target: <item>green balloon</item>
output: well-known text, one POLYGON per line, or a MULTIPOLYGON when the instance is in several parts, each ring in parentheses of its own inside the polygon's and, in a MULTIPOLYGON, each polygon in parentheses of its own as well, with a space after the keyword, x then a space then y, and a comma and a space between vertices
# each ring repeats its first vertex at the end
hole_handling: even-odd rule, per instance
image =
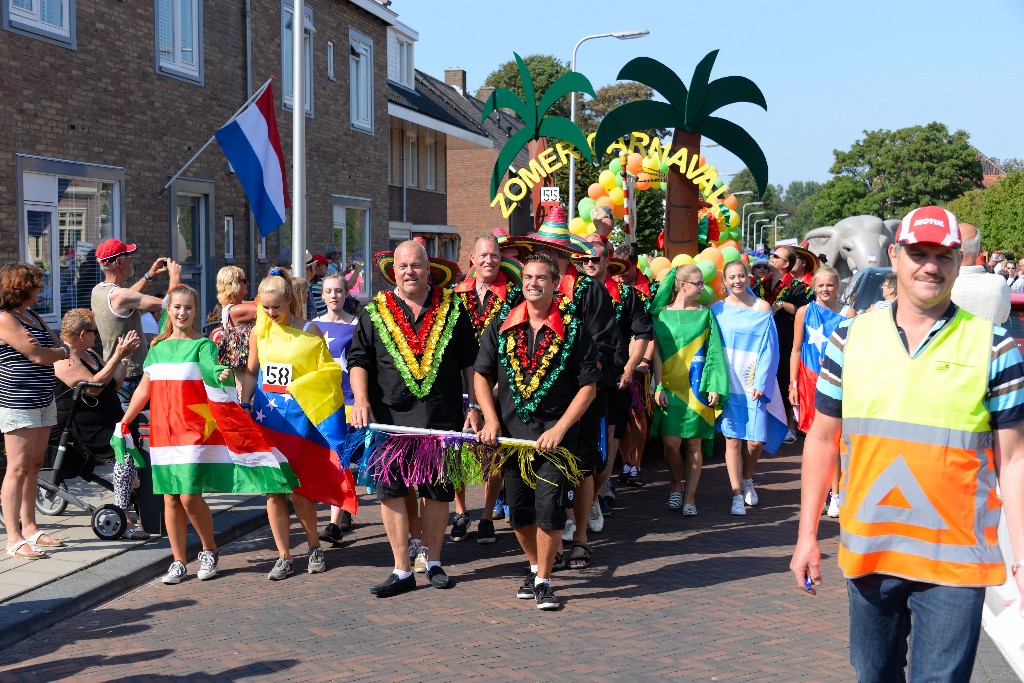
POLYGON ((618 177, 622 173, 622 168, 621 159, 615 158, 617 159, 613 159, 609 165, 609 170, 618 177))
POLYGON ((662 163, 660 164, 659 165, 659 170, 660 172, 663 176, 668 174, 669 168, 668 164, 666 163, 662 163))
POLYGON ((623 186, 623 178, 621 172, 615 175, 615 180, 617 187, 622 188, 623 186))
MULTIPOLYGON (((706 306, 711 304, 715 298, 715 294, 709 285, 705 285, 702 293, 699 299, 699 303, 706 306)), ((712 262, 711 264, 713 267, 714 265, 712 262)))
POLYGON ((736 248, 729 246, 720 249, 725 264, 741 259, 741 254, 736 248))
POLYGON ((667 183, 665 182, 660 182, 660 187, 662 191, 667 191, 667 183))
POLYGON ((717 267, 715 263, 706 259, 701 259, 694 262, 694 263, 700 270, 705 280, 708 281, 716 275, 717 271, 717 267))
POLYGON ((591 212, 596 206, 596 201, 588 197, 583 197, 578 204, 578 211, 577 215, 582 218, 585 222, 589 222, 591 212))
POLYGON ((642 269, 647 270, 649 267, 649 261, 645 255, 642 254, 637 257, 638 264, 642 269))

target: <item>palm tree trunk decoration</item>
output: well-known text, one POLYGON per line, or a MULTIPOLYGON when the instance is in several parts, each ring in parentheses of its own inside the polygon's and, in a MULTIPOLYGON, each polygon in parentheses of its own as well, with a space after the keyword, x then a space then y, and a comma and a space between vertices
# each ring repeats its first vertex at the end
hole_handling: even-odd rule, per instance
MULTIPOLYGON (((763 151, 749 134, 735 123, 710 115, 726 105, 743 102, 755 104, 767 110, 767 104, 759 88, 746 77, 730 76, 708 82, 718 51, 714 50, 705 56, 695 69, 688 89, 678 76, 662 63, 647 57, 636 58, 625 64, 616 77, 620 80, 633 80, 649 86, 663 96, 667 102, 641 101, 626 103, 608 113, 599 124, 593 148, 601 155, 614 140, 637 130, 674 128, 672 150, 686 148, 690 156, 699 154, 701 136, 707 137, 734 154, 749 168, 757 184, 759 193, 763 193, 768 181, 768 167, 763 151)), ((665 218, 665 255, 670 258, 682 253, 696 255, 704 245, 698 244, 698 213, 701 205, 708 206, 697 187, 678 166, 671 165, 668 171, 665 218)))

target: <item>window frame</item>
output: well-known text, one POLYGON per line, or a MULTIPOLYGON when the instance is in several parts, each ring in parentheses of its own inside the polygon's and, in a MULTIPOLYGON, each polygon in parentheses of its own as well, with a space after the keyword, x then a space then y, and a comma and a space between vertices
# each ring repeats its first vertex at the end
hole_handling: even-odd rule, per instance
POLYGON ((165 61, 161 54, 159 15, 159 8, 160 0, 154 0, 154 42, 155 66, 157 73, 200 85, 204 85, 204 56, 203 43, 204 5, 203 0, 171 0, 172 6, 172 40, 177 44, 180 40, 180 2, 191 2, 193 9, 194 48, 196 61, 195 68, 180 64, 177 60, 179 49, 174 49, 173 61, 165 61))
POLYGON ((413 42, 396 33, 396 57, 397 61, 396 68, 399 83, 411 89, 415 89, 414 76, 414 59, 413 54, 414 46, 413 42))
POLYGON ((364 247, 363 262, 363 284, 361 292, 351 295, 363 302, 368 301, 374 289, 370 255, 372 240, 372 199, 344 195, 332 194, 331 199, 332 220, 330 237, 332 244, 337 244, 341 250, 343 264, 347 263, 348 255, 347 250, 348 246, 346 237, 350 227, 346 224, 340 225, 334 221, 334 212, 339 209, 357 209, 363 211, 364 223, 362 230, 364 247), (336 234, 338 230, 342 231, 341 235, 336 234))
POLYGON ((335 64, 335 46, 333 41, 327 41, 327 76, 329 80, 336 81, 335 64))
POLYGON ((428 133, 425 137, 424 142, 424 156, 425 172, 424 176, 423 189, 433 191, 437 189, 437 149, 436 138, 432 133, 428 133))
POLYGON ((417 136, 415 131, 406 129, 404 137, 403 155, 405 187, 416 188, 419 182, 418 170, 418 157, 417 136))
MULTIPOLYGON (((288 15, 294 15, 294 4, 288 0, 281 0, 281 7, 281 90, 282 94, 281 101, 282 108, 289 111, 293 111, 293 99, 291 83, 292 74, 291 61, 292 50, 291 39, 293 31, 287 28, 288 15), (288 39, 286 44, 286 34, 288 39)), ((304 16, 303 33, 306 44, 305 55, 305 71, 306 89, 304 94, 306 98, 305 107, 305 113, 307 117, 313 118, 315 113, 314 102, 314 74, 313 61, 315 52, 313 39, 316 31, 313 21, 313 9, 304 4, 304 16)))
MULTIPOLYGON (((67 19, 67 27, 58 27, 45 23, 40 18, 32 18, 32 14, 38 15, 39 11, 27 12, 22 8, 15 7, 12 0, 2 0, 2 29, 18 34, 34 38, 73 50, 77 50, 76 0, 60 0, 62 9, 67 19)), ((43 0, 32 0, 34 5, 43 0)))
POLYGON ((235 261, 234 248, 234 215, 224 215, 224 259, 227 261, 235 261))
POLYGON ((349 95, 350 125, 352 129, 370 134, 374 133, 375 108, 374 103, 374 46, 372 38, 353 28, 349 28, 349 95), (367 115, 365 119, 356 117, 359 108, 357 99, 364 95, 367 105, 367 115), (365 64, 366 73, 364 78, 359 78, 358 70, 359 64, 365 64), (360 86, 365 83, 364 93, 359 92, 360 86))

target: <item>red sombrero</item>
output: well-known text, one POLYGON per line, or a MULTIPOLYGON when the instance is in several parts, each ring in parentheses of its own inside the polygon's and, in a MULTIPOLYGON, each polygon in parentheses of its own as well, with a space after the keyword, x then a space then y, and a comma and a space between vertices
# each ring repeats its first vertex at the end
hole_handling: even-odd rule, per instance
MULTIPOLYGON (((458 264, 438 257, 428 257, 431 272, 430 281, 432 285, 443 287, 450 285, 458 278, 461 273, 458 264)), ((377 268, 387 282, 393 286, 397 283, 394 275, 394 251, 381 251, 374 254, 374 261, 377 268)))

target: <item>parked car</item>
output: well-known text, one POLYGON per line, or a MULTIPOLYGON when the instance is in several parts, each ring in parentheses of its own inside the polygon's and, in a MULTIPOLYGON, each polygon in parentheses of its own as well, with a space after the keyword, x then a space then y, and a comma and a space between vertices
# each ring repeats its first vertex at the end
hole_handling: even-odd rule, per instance
POLYGON ((863 313, 875 303, 882 300, 881 286, 886 274, 893 272, 890 267, 869 267, 860 270, 854 274, 843 293, 841 299, 843 303, 853 306, 858 313, 863 313))
POLYGON ((1015 340, 1019 349, 1022 349, 1022 343, 1024 343, 1024 294, 1018 293, 1011 293, 1011 310, 1010 315, 1004 325, 1008 332, 1015 340))

